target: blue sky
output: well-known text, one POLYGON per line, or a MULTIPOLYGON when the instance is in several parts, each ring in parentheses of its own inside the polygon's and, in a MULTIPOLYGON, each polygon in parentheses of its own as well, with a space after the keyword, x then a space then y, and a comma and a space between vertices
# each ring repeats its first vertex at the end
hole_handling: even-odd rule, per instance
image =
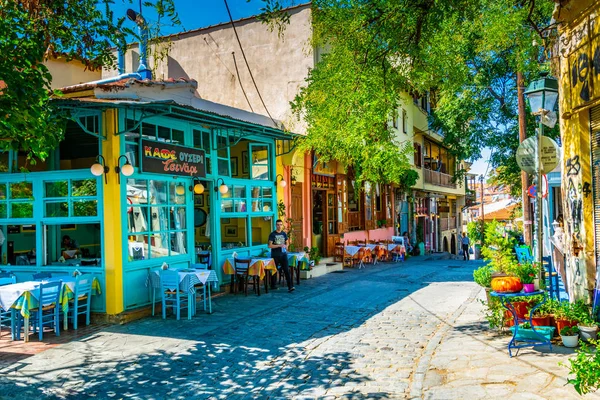
MULTIPOLYGON (((190 30, 230 21, 223 0, 174 0, 182 25, 173 27, 163 27, 163 33, 168 34, 180 32, 184 30, 190 30)), ((264 3, 260 0, 228 0, 229 7, 233 16, 234 20, 254 15, 260 14, 264 3)), ((113 7, 115 17, 124 16, 127 9, 131 8, 139 13, 139 0, 115 0, 113 7)), ((144 7, 143 14, 150 23, 155 22, 155 17, 152 12, 151 8, 144 7)), ((285 5, 298 4, 304 3, 305 1, 284 0, 280 2, 285 5)))

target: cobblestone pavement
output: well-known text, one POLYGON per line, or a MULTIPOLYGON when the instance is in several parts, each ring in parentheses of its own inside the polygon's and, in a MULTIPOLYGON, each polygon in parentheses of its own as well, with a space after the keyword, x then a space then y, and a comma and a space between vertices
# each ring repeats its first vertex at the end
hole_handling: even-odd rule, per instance
POLYGON ((483 293, 472 281, 473 262, 428 260, 418 257, 401 264, 380 264, 359 270, 351 270, 305 281, 291 294, 283 289, 258 296, 228 295, 214 300, 212 316, 201 313, 191 321, 154 317, 121 326, 113 326, 8 365, 0 365, 0 398, 100 398, 164 399, 376 399, 428 398, 433 399, 492 398, 551 398, 556 399, 577 398, 571 388, 564 387, 566 370, 556 365, 561 357, 534 350, 523 350, 518 358, 509 359, 505 349, 507 338, 490 335, 481 324, 477 299, 483 293), (530 385, 522 380, 524 376, 536 383, 530 385))

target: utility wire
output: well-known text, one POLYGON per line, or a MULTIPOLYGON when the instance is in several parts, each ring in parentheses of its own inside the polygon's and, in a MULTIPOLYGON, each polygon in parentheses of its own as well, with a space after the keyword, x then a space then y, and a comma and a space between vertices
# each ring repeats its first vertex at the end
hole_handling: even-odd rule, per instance
POLYGON ((273 118, 268 110, 260 92, 258 88, 249 65, 243 48, 240 40, 228 5, 227 0, 224 0, 225 5, 230 19, 230 22, 233 28, 234 33, 242 54, 244 60, 255 88, 257 92, 259 98, 265 110, 275 126, 277 126, 277 124, 273 118))
POLYGON ((239 72, 235 55, 235 52, 232 52, 233 59, 236 72, 237 76, 241 89, 248 104, 252 112, 254 112, 253 108, 248 98, 245 90, 241 81, 239 72))

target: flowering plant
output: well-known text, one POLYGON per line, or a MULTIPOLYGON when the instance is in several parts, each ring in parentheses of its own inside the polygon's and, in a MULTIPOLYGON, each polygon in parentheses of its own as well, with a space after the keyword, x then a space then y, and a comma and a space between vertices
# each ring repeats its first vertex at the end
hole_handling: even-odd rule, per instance
POLYGON ((523 284, 532 284, 537 275, 537 271, 536 266, 531 263, 526 263, 524 264, 519 264, 518 273, 518 275, 520 279, 523 284))

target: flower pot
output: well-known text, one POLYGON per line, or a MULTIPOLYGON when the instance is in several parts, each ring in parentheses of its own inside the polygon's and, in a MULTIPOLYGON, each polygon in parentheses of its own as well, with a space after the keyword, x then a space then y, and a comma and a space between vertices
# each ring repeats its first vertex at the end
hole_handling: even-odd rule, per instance
POLYGON ((531 319, 531 324, 534 326, 547 326, 552 327, 552 325, 550 325, 550 320, 549 316, 545 315, 547 316, 533 316, 531 319))
POLYGON ((534 291, 540 290, 540 283, 539 278, 534 278, 534 283, 533 281, 534 287, 534 291))
POLYGON ((514 325, 514 323, 513 316, 511 312, 507 310, 505 310, 504 313, 504 326, 506 327, 510 327, 514 325))
POLYGON ((562 342, 565 347, 569 347, 572 348, 577 347, 578 343, 579 336, 578 335, 572 336, 563 336, 561 335, 562 342))
MULTIPOLYGON (((542 338, 549 341, 552 337, 554 328, 550 327, 545 327, 539 326, 541 327, 536 327, 535 331, 531 329, 519 327, 515 339, 518 340, 542 340, 542 338)), ((517 327, 512 326, 510 330, 514 333, 516 328, 517 327)))
POLYGON ((526 293, 530 293, 535 291, 535 288, 533 283, 525 283, 527 284, 523 284, 525 294, 526 293))
POLYGON ((529 305, 529 303, 525 301, 518 301, 512 303, 516 311, 519 318, 528 318, 528 311, 527 309, 529 305))
POLYGON ((557 329, 559 333, 560 333, 563 328, 568 326, 569 327, 575 326, 577 325, 577 321, 573 321, 565 319, 555 319, 557 329))
POLYGON ((598 330, 598 326, 597 325, 591 326, 586 326, 578 325, 578 326, 580 330, 580 335, 581 339, 585 341, 589 341, 590 339, 595 340, 597 339, 598 330))

